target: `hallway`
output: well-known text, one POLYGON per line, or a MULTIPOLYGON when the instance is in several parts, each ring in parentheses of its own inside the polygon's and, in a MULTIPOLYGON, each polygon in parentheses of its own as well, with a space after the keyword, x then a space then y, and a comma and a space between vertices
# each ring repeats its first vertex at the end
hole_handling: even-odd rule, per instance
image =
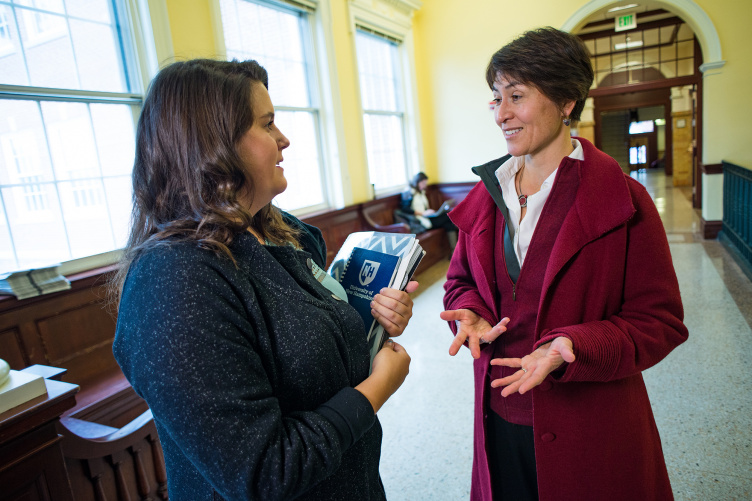
MULTIPOLYGON (((718 240, 706 241, 699 236, 699 218, 691 203, 691 188, 674 188, 663 172, 633 172, 634 177, 646 186, 656 204, 666 229, 680 286, 690 338, 662 362, 644 373, 661 438, 676 500, 743 500, 752 498, 752 438, 748 432, 752 414, 752 366, 747 362, 752 356, 752 284, 718 240)), ((443 285, 448 264, 445 260, 420 276, 421 288, 416 294, 413 320, 400 340, 412 357, 410 374, 402 388, 378 413, 384 430, 381 471, 388 498, 393 501, 460 500, 469 498, 472 457, 472 411, 473 399, 472 360, 466 348, 453 358, 447 354, 452 335, 438 314, 442 309, 443 285)))

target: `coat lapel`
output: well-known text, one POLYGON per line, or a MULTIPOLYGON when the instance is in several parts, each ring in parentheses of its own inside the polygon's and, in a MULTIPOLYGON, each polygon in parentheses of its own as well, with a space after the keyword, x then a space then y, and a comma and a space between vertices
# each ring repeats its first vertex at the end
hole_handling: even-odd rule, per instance
POLYGON ((494 304, 494 313, 497 314, 495 296, 494 235, 497 208, 493 200, 484 187, 483 183, 479 183, 472 189, 480 191, 478 204, 460 204, 450 212, 450 217, 458 228, 469 235, 474 253, 468 255, 468 259, 476 258, 482 270, 484 280, 476 282, 479 292, 489 305, 494 304))
POLYGON ((588 140, 577 138, 583 146, 585 161, 575 160, 567 157, 562 162, 561 169, 566 161, 576 163, 568 168, 577 168, 580 181, 574 203, 564 221, 554 244, 544 280, 541 299, 543 301, 553 280, 566 264, 571 259, 587 244, 628 221, 636 213, 623 171, 613 159, 595 148, 588 140))

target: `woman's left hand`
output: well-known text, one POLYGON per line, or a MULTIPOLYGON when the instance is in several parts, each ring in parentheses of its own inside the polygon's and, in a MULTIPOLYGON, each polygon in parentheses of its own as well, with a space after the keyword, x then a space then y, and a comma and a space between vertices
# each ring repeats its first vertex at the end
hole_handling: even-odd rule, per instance
POLYGON ((516 392, 523 394, 542 383, 549 374, 561 366, 564 362, 571 363, 575 360, 572 341, 566 337, 557 337, 551 342, 542 345, 532 353, 522 358, 500 358, 491 360, 490 364, 509 367, 517 367, 521 369, 512 375, 491 381, 491 387, 495 388, 505 386, 501 393, 504 398, 516 392))
POLYGON ((410 281, 404 291, 388 288, 383 289, 376 295, 371 303, 371 313, 376 320, 382 325, 390 337, 395 337, 401 335, 404 331, 412 314, 413 302, 409 294, 417 290, 419 284, 415 281, 410 281))

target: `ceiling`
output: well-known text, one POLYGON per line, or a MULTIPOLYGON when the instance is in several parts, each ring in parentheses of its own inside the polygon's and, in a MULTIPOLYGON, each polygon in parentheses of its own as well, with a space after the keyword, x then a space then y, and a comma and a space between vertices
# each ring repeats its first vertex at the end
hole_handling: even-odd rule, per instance
POLYGON ((638 25, 642 23, 661 20, 675 16, 675 14, 662 8, 648 2, 628 1, 623 1, 619 2, 615 2, 595 12, 586 19, 583 28, 576 33, 580 35, 598 32, 606 30, 614 31, 614 18, 620 15, 631 12, 636 12, 638 25), (612 10, 620 7, 628 7, 620 10, 612 10))

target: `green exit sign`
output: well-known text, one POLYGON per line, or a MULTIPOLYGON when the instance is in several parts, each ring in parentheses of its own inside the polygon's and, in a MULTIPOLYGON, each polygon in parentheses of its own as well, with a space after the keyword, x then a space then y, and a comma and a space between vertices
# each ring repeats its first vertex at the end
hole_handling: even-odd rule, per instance
POLYGON ((628 30, 636 28, 637 25, 636 20, 636 13, 631 13, 618 16, 615 19, 615 30, 616 32, 628 30))

